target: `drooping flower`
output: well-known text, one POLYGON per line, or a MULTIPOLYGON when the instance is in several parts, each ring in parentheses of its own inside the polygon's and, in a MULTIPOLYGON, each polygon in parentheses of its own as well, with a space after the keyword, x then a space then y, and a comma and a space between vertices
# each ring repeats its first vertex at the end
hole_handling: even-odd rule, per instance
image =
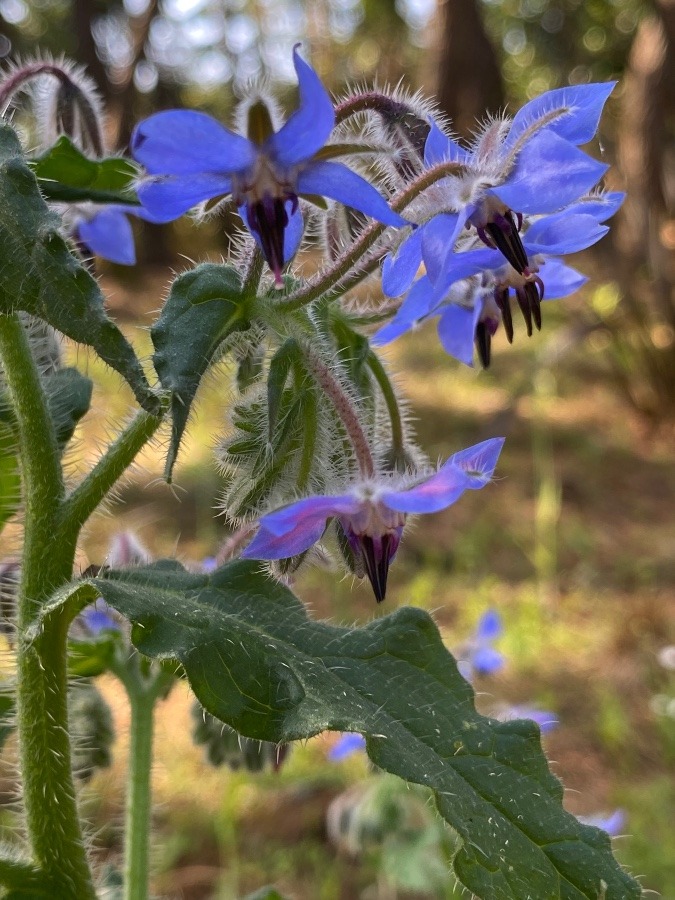
POLYGON ((473 634, 458 650, 458 668, 465 679, 471 681, 475 675, 483 676, 494 674, 504 666, 504 655, 494 648, 493 644, 503 633, 503 627, 500 615, 496 610, 489 609, 481 617, 473 634))
POLYGON ((528 259, 527 273, 519 273, 498 250, 479 247, 449 254, 440 243, 436 251, 430 247, 428 258, 430 274, 422 276, 414 285, 393 319, 378 332, 374 340, 375 345, 388 343, 421 321, 432 316, 440 316, 438 327, 439 337, 446 351, 467 365, 471 365, 475 343, 483 365, 489 366, 491 339, 502 322, 509 342, 513 339, 513 325, 509 298, 514 295, 526 323, 528 336, 541 327, 541 302, 568 296, 584 284, 587 278, 560 260, 559 256, 585 249, 600 240, 609 229, 602 223, 617 210, 625 196, 620 193, 589 195, 561 212, 525 221, 522 243, 528 259))
POLYGON ((465 227, 472 228, 484 243, 499 250, 518 274, 528 274, 529 261, 520 236, 523 214, 538 215, 556 212, 572 203, 598 183, 608 167, 578 149, 578 145, 590 141, 595 134, 603 107, 615 84, 611 82, 569 87, 548 92, 525 105, 511 121, 508 117, 491 120, 476 137, 470 148, 465 148, 443 133, 433 120, 425 147, 425 164, 429 167, 446 162, 457 163, 458 172, 440 180, 424 192, 418 204, 420 227, 407 238, 396 254, 388 257, 383 268, 383 287, 388 296, 398 296, 409 288, 422 261, 428 266, 426 245, 443 246, 446 254, 454 251, 456 242, 465 227))
POLYGON ((255 100, 248 108, 246 136, 232 132, 204 113, 185 110, 170 110, 154 114, 137 126, 132 136, 131 152, 153 177, 138 186, 138 197, 151 212, 167 221, 181 215, 202 201, 231 194, 246 225, 258 242, 279 287, 283 265, 296 249, 302 229, 302 217, 298 207, 298 197, 327 197, 354 208, 388 225, 398 226, 407 222, 391 210, 384 199, 370 183, 342 163, 329 161, 330 157, 345 152, 337 146, 326 145, 335 124, 334 108, 315 71, 298 55, 297 46, 292 53, 298 79, 300 99, 299 106, 282 127, 276 130, 269 104, 262 98, 255 100))
POLYGON ((394 480, 392 476, 362 478, 343 494, 309 497, 262 516, 257 534, 241 555, 248 559, 284 559, 304 552, 321 538, 329 520, 336 519, 354 555, 361 561, 379 603, 385 596, 389 565, 397 552, 407 515, 439 511, 453 504, 466 489, 482 489, 491 479, 504 439, 493 438, 454 454, 437 472, 425 478, 394 480))
POLYGON ((127 204, 75 204, 67 217, 73 221, 72 230, 79 240, 90 252, 110 261, 123 265, 133 265, 137 262, 132 228, 128 218, 129 214, 145 221, 156 223, 160 221, 142 206, 127 204))

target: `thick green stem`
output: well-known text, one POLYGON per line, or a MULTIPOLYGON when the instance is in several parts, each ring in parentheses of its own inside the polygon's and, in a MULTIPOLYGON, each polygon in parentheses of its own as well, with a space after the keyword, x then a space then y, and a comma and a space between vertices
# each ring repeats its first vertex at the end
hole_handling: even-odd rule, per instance
POLYGON ((152 751, 154 726, 154 709, 157 699, 165 694, 173 679, 173 675, 137 656, 122 660, 117 660, 111 669, 123 683, 129 699, 131 715, 127 783, 127 793, 125 803, 124 900, 147 900, 149 893, 149 858, 152 802, 151 793, 152 751), (151 670, 146 674, 144 670, 148 665, 151 670))
POLYGON ((47 404, 23 326, 16 314, 0 315, 0 353, 20 436, 20 457, 25 513, 25 528, 21 583, 17 598, 17 717, 25 819, 35 865, 39 866, 51 894, 64 900, 93 900, 95 896, 84 846, 73 783, 67 713, 67 638, 69 619, 66 611, 52 616, 37 640, 28 641, 25 633, 52 592, 71 578, 76 539, 67 540, 57 527, 64 488, 57 444, 47 404))

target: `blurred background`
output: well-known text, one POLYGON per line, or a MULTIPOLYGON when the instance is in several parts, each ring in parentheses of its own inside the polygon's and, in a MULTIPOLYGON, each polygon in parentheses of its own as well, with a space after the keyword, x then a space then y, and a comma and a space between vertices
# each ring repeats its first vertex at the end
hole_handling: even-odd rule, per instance
MULTIPOLYGON (((432 611, 451 649, 467 641, 487 609, 499 610, 504 632, 493 642, 505 663, 489 676, 474 673, 479 707, 535 704, 560 720, 543 741, 566 790, 566 806, 577 815, 622 814, 617 856, 653 891, 675 899, 675 840, 673 833, 675 738, 675 449, 675 4, 668 0, 275 0, 0 0, 0 59, 5 62, 45 50, 83 63, 107 102, 109 148, 123 152, 135 121, 157 109, 186 105, 203 108, 226 121, 245 83, 266 74, 286 105, 295 101, 291 48, 298 40, 330 90, 343 94, 346 83, 398 83, 435 96, 461 136, 469 134, 477 118, 517 106, 544 90, 572 83, 619 79, 591 152, 612 165, 607 186, 629 193, 608 237, 574 262, 591 280, 575 297, 545 306, 544 330, 528 341, 521 329, 512 348, 499 333, 488 372, 465 369, 442 354, 432 322, 386 351, 412 404, 419 440, 432 460, 497 433, 508 437, 495 484, 411 529, 392 569, 387 602, 377 610, 370 589, 319 568, 300 573, 294 587, 315 615, 341 623, 364 622, 406 603, 432 611)), ((191 738, 191 698, 179 685, 158 710, 154 891, 159 897, 231 899, 269 881, 297 900, 454 896, 442 863, 452 849, 424 797, 375 778, 359 752, 339 761, 328 758, 337 738, 327 734, 294 749, 279 772, 211 767, 191 738), (336 836, 336 808, 354 828, 336 836)), ((109 514, 94 519, 82 547, 81 565, 104 562, 113 534, 131 528, 153 555, 174 554, 195 565, 215 553, 227 534, 218 510, 219 478, 212 460, 232 396, 232 368, 226 365, 204 386, 171 489, 161 481, 164 446, 149 448, 109 514)), ((152 352, 147 332, 173 271, 226 252, 228 237, 219 219, 200 228, 186 220, 161 228, 138 228, 140 267, 101 269, 111 312, 147 356, 152 352)), ((103 682, 117 731, 112 768, 94 776, 83 792, 101 865, 118 863, 128 712, 114 682, 103 682)), ((70 348, 71 358, 98 381, 95 404, 79 429, 81 441, 70 463, 75 474, 94 460, 115 419, 128 415, 132 399, 115 377, 81 348, 70 348)), ((12 798, 15 782, 10 759, 1 769, 2 797, 12 798)), ((11 837, 16 822, 9 806, 0 808, 2 831, 11 837)))

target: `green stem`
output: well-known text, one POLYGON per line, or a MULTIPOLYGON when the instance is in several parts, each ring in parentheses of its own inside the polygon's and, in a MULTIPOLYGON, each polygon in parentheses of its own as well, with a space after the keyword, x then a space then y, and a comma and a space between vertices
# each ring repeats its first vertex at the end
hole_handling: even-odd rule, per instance
POLYGON ((135 655, 130 658, 116 660, 111 669, 123 683, 129 699, 131 716, 126 799, 125 803, 124 900, 147 900, 149 893, 149 858, 152 802, 151 793, 152 751, 154 726, 154 709, 157 699, 165 694, 172 680, 173 675, 135 655), (151 669, 147 675, 143 670, 149 663, 151 669))
POLYGON ((34 862, 39 866, 51 894, 64 900, 94 900, 95 896, 85 850, 75 797, 67 714, 67 637, 70 618, 66 609, 52 616, 37 640, 30 642, 25 635, 53 590, 71 579, 75 550, 75 538, 67 539, 57 526, 64 487, 56 439, 47 404, 25 331, 17 315, 0 315, 0 354, 18 425, 20 440, 20 457, 25 515, 22 579, 17 598, 17 716, 25 819, 34 862))
POLYGON ((61 516, 67 534, 76 536, 86 521, 97 508, 117 482, 142 448, 153 437, 163 418, 141 410, 113 444, 108 449, 80 484, 73 491, 63 504, 61 516))
POLYGON ((263 271, 265 261, 262 252, 256 243, 250 258, 242 286, 242 295, 245 297, 255 297, 259 286, 263 271))
POLYGON ((371 351, 368 356, 367 363, 377 382, 386 404, 390 419, 392 432, 392 442, 394 449, 401 458, 404 453, 404 437, 402 421, 396 396, 393 386, 381 361, 377 355, 371 351))

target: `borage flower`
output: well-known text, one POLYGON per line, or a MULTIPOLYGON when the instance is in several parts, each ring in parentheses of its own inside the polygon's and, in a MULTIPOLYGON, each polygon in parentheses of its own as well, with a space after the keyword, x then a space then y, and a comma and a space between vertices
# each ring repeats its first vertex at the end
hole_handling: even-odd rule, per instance
POLYGON ((342 530, 355 556, 361 563, 371 583, 378 603, 384 600, 389 566, 397 551, 408 514, 429 513, 441 510, 456 502, 466 489, 482 489, 491 479, 504 439, 493 438, 454 454, 437 472, 423 479, 410 478, 404 487, 396 487, 400 482, 386 476, 363 478, 344 494, 306 498, 263 516, 257 533, 241 556, 254 559, 283 559, 303 553, 321 538, 329 520, 335 519, 342 530))
POLYGON ((170 110, 154 114, 137 126, 132 136, 131 152, 153 177, 138 186, 138 197, 151 212, 167 221, 181 215, 202 201, 231 194, 245 223, 259 244, 278 286, 282 285, 281 270, 297 247, 302 231, 302 217, 298 207, 298 198, 327 197, 354 208, 387 225, 400 226, 408 223, 389 208, 385 200, 369 182, 341 163, 327 161, 331 156, 344 155, 346 149, 340 145, 326 145, 335 123, 335 113, 329 96, 315 72, 298 54, 297 45, 292 54, 299 85, 300 105, 284 125, 277 130, 273 121, 274 112, 264 98, 258 98, 248 105, 246 136, 234 133, 204 113, 185 110, 170 110))
POLYGON ((481 617, 473 634, 457 651, 458 665, 459 671, 467 681, 471 681, 475 675, 484 676, 494 674, 504 666, 504 656, 493 647, 494 642, 503 635, 503 627, 501 618, 496 610, 489 609, 481 617))
POLYGON ((167 219, 158 219, 141 206, 128 204, 75 204, 67 216, 73 221, 72 230, 76 237, 90 252, 110 261, 123 265, 133 265, 137 262, 132 228, 127 216, 131 215, 154 224, 167 219))
POLYGON ((430 274, 422 276, 413 286, 394 318, 376 334, 373 344, 386 344, 428 317, 439 316, 438 331, 444 350, 467 365, 472 365, 474 343, 477 347, 482 364, 488 367, 491 354, 491 339, 502 321, 509 343, 513 340, 513 323, 509 299, 514 295, 525 320, 528 336, 534 328, 541 329, 541 301, 564 298, 579 289, 587 278, 561 261, 558 256, 585 249, 600 240, 609 230, 602 223, 618 209, 625 196, 620 193, 589 195, 562 212, 525 222, 523 246, 528 258, 528 273, 518 273, 510 263, 505 263, 501 252, 483 247, 445 255, 442 247, 434 258, 429 257, 430 274), (438 260, 439 254, 445 257, 442 263, 438 260))
POLYGON ((387 258, 383 270, 383 287, 388 296, 398 296, 410 287, 421 262, 429 268, 427 257, 430 247, 435 256, 440 246, 446 254, 452 252, 464 227, 472 228, 484 243, 500 252, 519 274, 528 274, 529 262, 520 234, 524 214, 537 215, 555 212, 575 201, 596 185, 608 167, 579 150, 578 145, 590 141, 595 134, 603 107, 615 84, 615 83, 580 85, 551 91, 525 105, 512 120, 507 117, 494 119, 475 137, 471 148, 465 148, 444 134, 433 120, 425 147, 425 164, 430 167, 447 162, 457 163, 459 173, 439 180, 420 197, 419 213, 426 221, 403 243, 396 254, 387 258))

